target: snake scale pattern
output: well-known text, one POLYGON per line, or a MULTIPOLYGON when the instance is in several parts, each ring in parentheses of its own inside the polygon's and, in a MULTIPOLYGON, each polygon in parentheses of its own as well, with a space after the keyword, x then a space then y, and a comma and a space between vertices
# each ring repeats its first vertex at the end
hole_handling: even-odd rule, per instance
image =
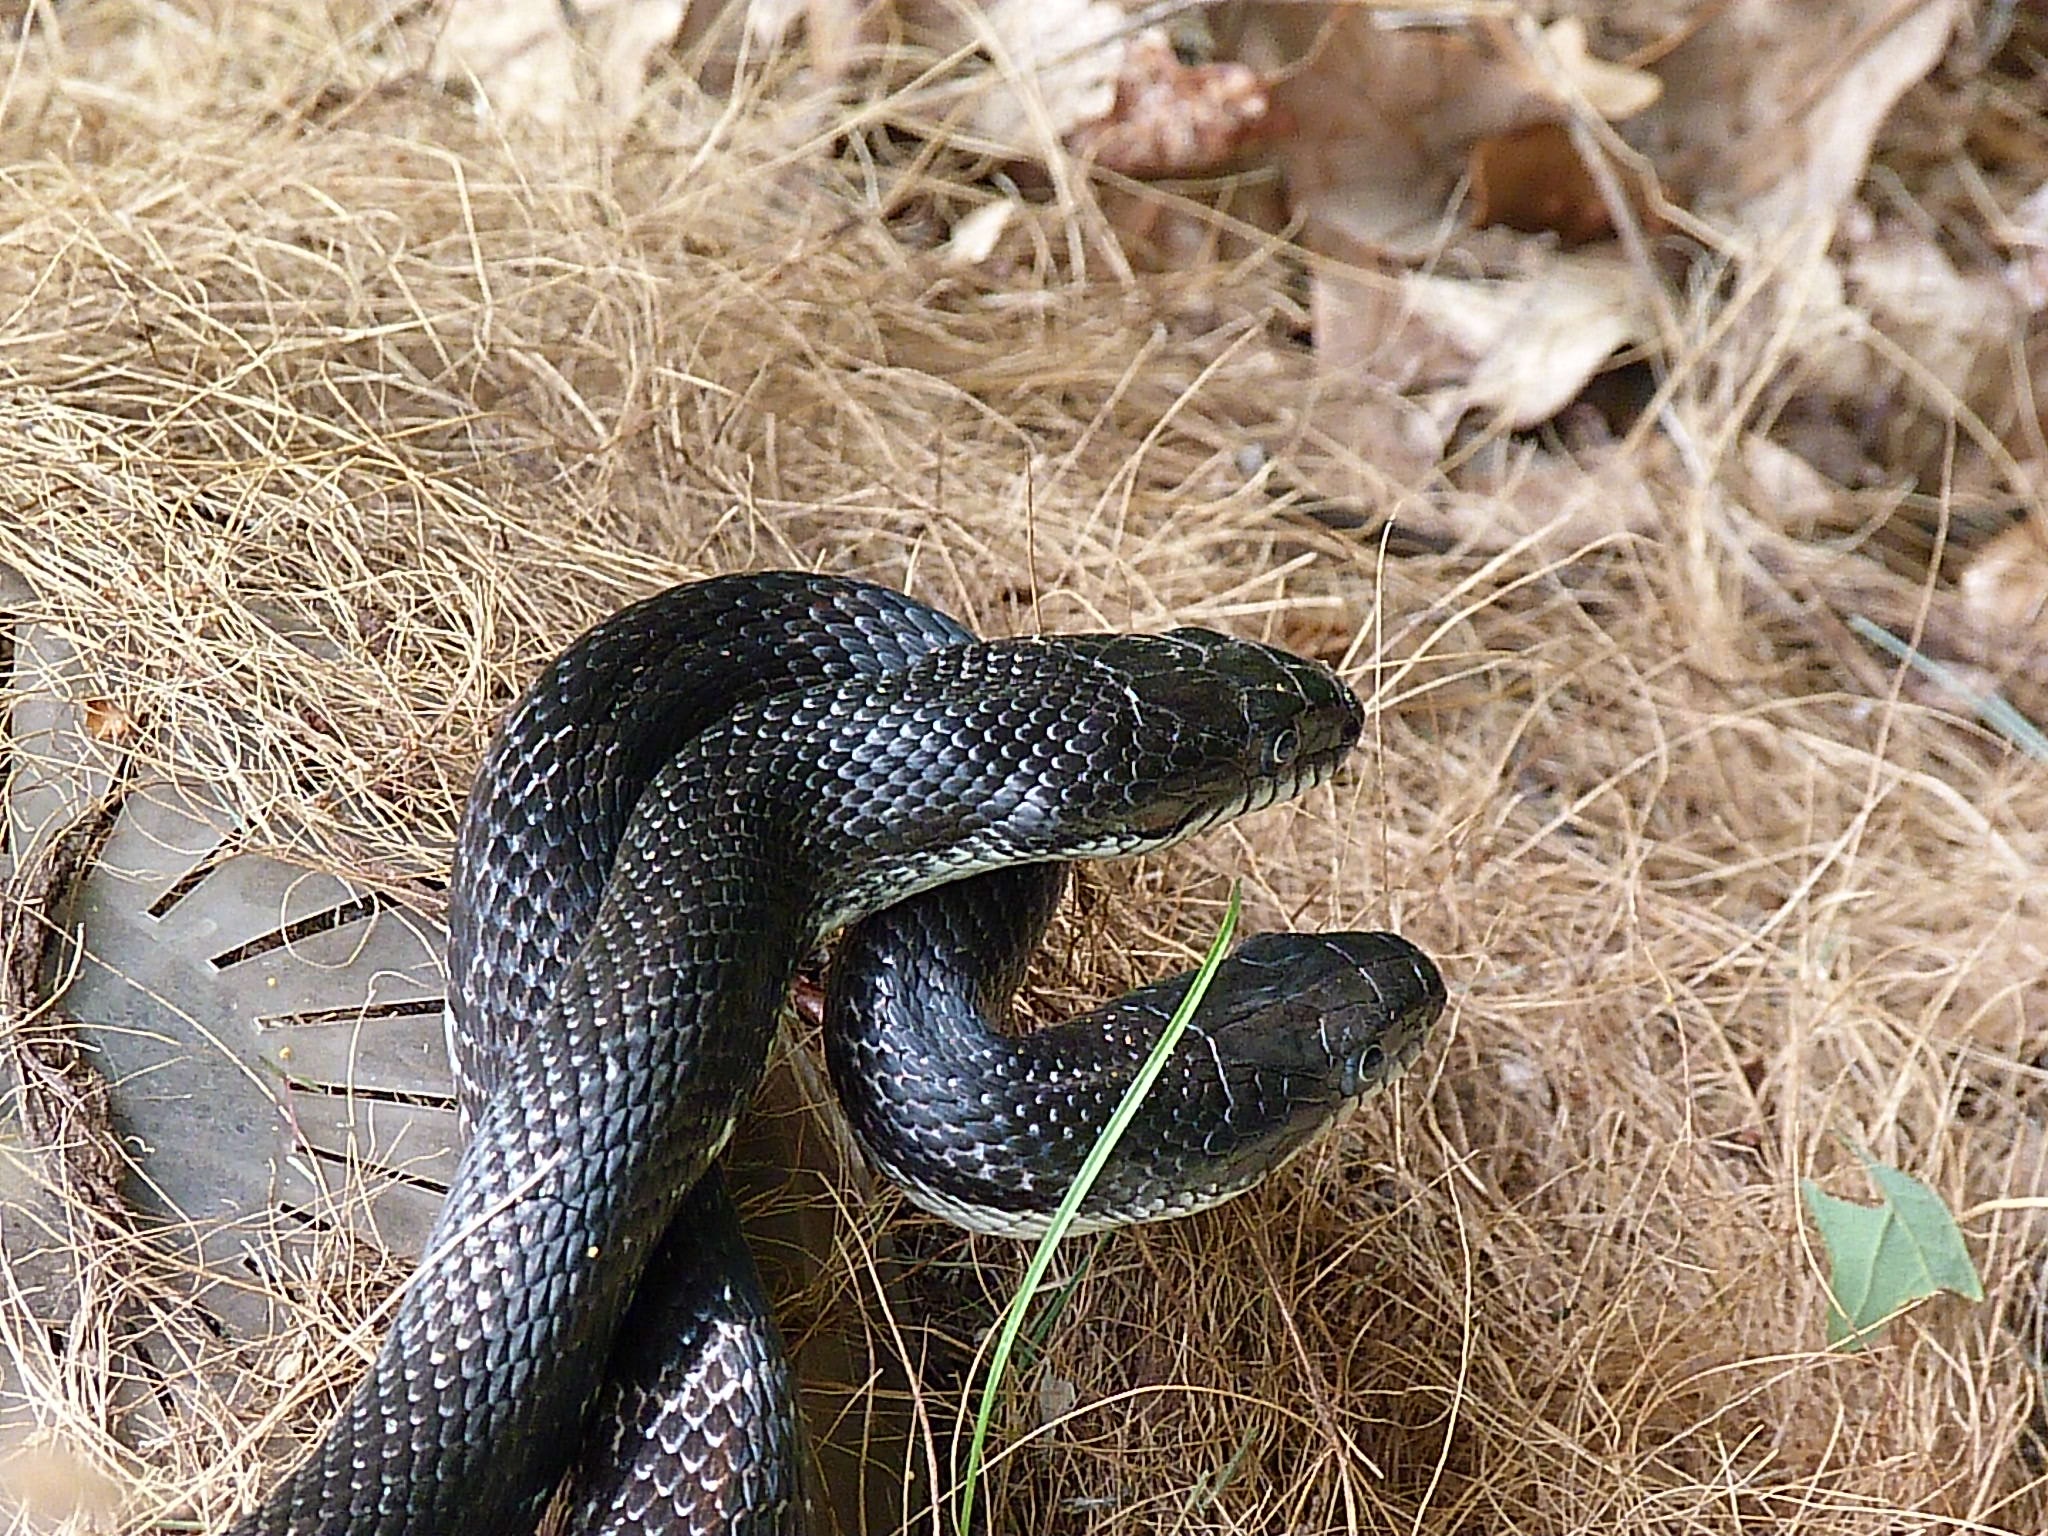
MULTIPOLYGON (((458 837, 450 909, 450 1043, 470 1138, 433 1236, 375 1360, 320 1444, 233 1536, 384 1536, 532 1531, 552 1503, 551 1530, 792 1536, 813 1528, 788 1367, 714 1163, 766 1065, 777 1016, 798 963, 820 939, 851 924, 831 979, 828 1064, 863 1148, 920 1203, 987 1231, 1038 1229, 1187 981, 1167 982, 1023 1041, 991 1033, 1058 896, 1060 863, 1157 849, 1326 780, 1358 738, 1357 698, 1323 665, 1204 630, 987 641, 898 592, 851 580, 772 571, 673 587, 606 619, 542 669, 486 753, 458 837)), ((1238 1193, 1411 1061, 1445 999, 1435 966, 1393 935, 1343 934, 1254 939, 1226 967, 1083 1219, 1094 1226, 1179 1213, 1238 1193)))

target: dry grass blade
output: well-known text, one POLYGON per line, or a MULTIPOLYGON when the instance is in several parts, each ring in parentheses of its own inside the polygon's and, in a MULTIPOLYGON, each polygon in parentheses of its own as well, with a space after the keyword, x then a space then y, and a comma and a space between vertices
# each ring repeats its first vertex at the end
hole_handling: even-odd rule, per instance
MULTIPOLYGON (((1344 477, 1357 457, 1313 429, 1298 286, 1283 254, 1114 283, 1075 276, 1086 225, 1023 202, 1007 236, 1028 254, 998 276, 946 265, 920 223, 991 195, 971 155, 902 149, 886 95, 849 110, 785 93, 706 105, 683 87, 630 135, 502 133, 414 74, 383 10, 252 0, 218 13, 126 0, 77 0, 10 53, 0 130, 0 560, 29 586, 8 608, 73 640, 130 753, 216 784, 249 842, 432 908, 461 795, 495 717, 544 654, 631 595, 701 571, 792 563, 893 581, 990 632, 1207 622, 1333 660, 1379 706, 1367 749, 1338 785, 1162 861, 1092 875, 1040 967, 1047 1013, 1188 962, 1242 873, 1247 927, 1398 926, 1461 986, 1447 1027, 1401 1089, 1255 1198, 1103 1245, 1047 1349, 1037 1418, 1009 1424, 987 1496, 992 1530, 1713 1533, 2026 1532, 2043 1528, 2039 1195, 2048 1176, 2048 773, 1983 729, 1832 652, 1803 588, 1777 592, 1719 457, 1643 454, 1624 466, 1656 533, 1493 540, 1491 556, 1362 537, 1293 511, 1268 454, 1344 477), (1798 1178, 1838 1187, 1845 1134, 1966 1210, 1987 1304, 1930 1304, 1854 1363, 1822 1350, 1826 1287, 1800 1236, 1798 1178)), ((0 1298, 0 1372, 40 1393, 19 1434, 44 1463, 98 1469, 115 1494, 74 1519, 18 1477, 2 1490, 48 1528, 212 1528, 315 1434, 357 1365, 378 1276, 341 1253, 278 1299, 293 1326, 246 1356, 237 1392, 172 1401, 177 1432, 156 1431, 107 1380, 120 1338, 18 1288, 0 1298)), ((901 1479, 915 1528, 935 1529, 950 1403, 1022 1260, 904 1214, 871 1227, 903 1256, 912 1297, 873 1333, 905 1366, 927 1436, 901 1479)), ((1659 420, 1726 444, 1771 365, 1709 315, 1688 319, 1659 420)), ((807 1302, 850 1307, 874 1289, 857 1252, 807 1302)), ((98 1284, 120 1285, 119 1235, 73 1227, 98 1284)), ((1501 498, 1461 495, 1459 518, 1520 529, 1510 474, 1501 498)))

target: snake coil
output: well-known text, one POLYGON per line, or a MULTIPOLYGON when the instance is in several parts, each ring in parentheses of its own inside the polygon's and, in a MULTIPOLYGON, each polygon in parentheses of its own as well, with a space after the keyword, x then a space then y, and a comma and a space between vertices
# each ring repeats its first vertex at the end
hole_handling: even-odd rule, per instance
MULTIPOLYGON (((1156 849, 1324 781, 1356 741, 1363 715, 1356 697, 1323 665, 1207 631, 979 641, 941 614, 880 586, 775 571, 674 587, 611 616, 549 663, 512 711, 480 768, 458 839, 450 911, 450 1044, 471 1136, 435 1231, 375 1361, 320 1445, 235 1532, 245 1536, 380 1536, 528 1531, 558 1495, 567 1530, 796 1532, 806 1526, 788 1370, 712 1164, 764 1069, 777 1013, 797 963, 822 936, 855 922, 834 981, 831 1070, 868 1153, 925 1204, 988 1230, 1030 1231, 1059 1195, 1071 1151, 1121 1092, 1183 977, 1046 1035, 995 1044, 989 1032, 1056 897, 1056 863, 1156 849)), ((1323 968, 1303 981, 1300 952, 1254 940, 1183 1042, 1170 1081, 1086 1218, 1097 1225, 1175 1213, 1235 1194, 1411 1059, 1444 1000, 1434 966, 1390 934, 1307 937, 1323 968)))

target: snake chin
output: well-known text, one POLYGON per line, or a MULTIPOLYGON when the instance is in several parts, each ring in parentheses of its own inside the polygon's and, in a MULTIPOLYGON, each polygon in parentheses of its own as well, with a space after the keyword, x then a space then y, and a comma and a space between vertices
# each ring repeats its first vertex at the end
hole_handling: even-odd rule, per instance
POLYGON ((1146 843, 1147 848, 1163 847, 1204 833, 1239 818, 1296 798, 1332 780, 1351 748, 1349 739, 1342 746, 1296 760, 1286 768, 1247 782, 1233 799, 1220 804, 1198 804, 1177 821, 1168 818, 1161 824, 1170 830, 1163 831, 1156 842, 1146 843))
MULTIPOLYGON (((883 1170, 916 1207, 957 1227, 982 1235, 1032 1243, 1043 1239, 1052 1226, 1053 1208, 1012 1209, 972 1202, 893 1170, 883 1170)), ((1254 1178, 1221 1180, 1213 1184, 1161 1192, 1155 1199, 1110 1213, 1079 1213, 1067 1229, 1068 1236, 1084 1236, 1129 1226, 1175 1219, 1212 1209, 1237 1197, 1264 1181, 1272 1170, 1262 1168, 1254 1178)))

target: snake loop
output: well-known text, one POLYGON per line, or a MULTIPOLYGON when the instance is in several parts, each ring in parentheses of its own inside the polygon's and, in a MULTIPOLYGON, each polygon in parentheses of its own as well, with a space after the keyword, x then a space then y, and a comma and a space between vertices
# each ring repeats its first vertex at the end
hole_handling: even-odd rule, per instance
MULTIPOLYGON (((575 1530, 801 1530, 787 1378, 711 1169, 764 1068, 777 1011, 799 959, 825 933, 870 918, 848 952, 844 1005, 879 1021, 833 1061, 836 1079, 857 1059, 874 1085, 920 1023, 888 978, 953 944, 948 1013, 998 1006, 1037 930, 967 943, 935 937, 929 918, 986 904, 1051 863, 1156 849, 1325 780, 1357 739, 1363 713, 1354 695, 1322 665, 1203 630, 978 642, 945 617, 884 589, 787 572, 673 588, 606 620, 541 671, 485 758, 458 841, 450 926, 450 1039, 472 1134, 438 1224, 376 1360, 321 1445, 236 1532, 350 1536, 529 1531, 572 1463, 575 1530), (601 1395, 612 1429, 591 1423, 601 1395)), ((1160 1122, 1151 1138, 1184 1164, 1206 1146, 1217 1175, 1137 1216, 1222 1199, 1403 1063, 1443 1001, 1434 969, 1401 940, 1340 955, 1336 981, 1375 1022, 1352 1040, 1309 1005, 1275 1047, 1250 1023, 1206 1022, 1194 1045, 1217 1069, 1184 1074, 1210 1110, 1160 1122), (1252 1151, 1251 1108, 1263 1095, 1281 1112, 1277 1151, 1252 1151)), ((1020 1213, 1052 1179, 1011 1116, 947 1147, 933 1124, 900 1136, 872 1105, 852 1115, 875 1159, 941 1207, 1020 1213)), ((953 1053, 967 1091, 1081 1123, 1145 1003, 1057 1049, 953 1053)), ((1297 984, 1256 952, 1240 972, 1281 1007, 1297 984)))

